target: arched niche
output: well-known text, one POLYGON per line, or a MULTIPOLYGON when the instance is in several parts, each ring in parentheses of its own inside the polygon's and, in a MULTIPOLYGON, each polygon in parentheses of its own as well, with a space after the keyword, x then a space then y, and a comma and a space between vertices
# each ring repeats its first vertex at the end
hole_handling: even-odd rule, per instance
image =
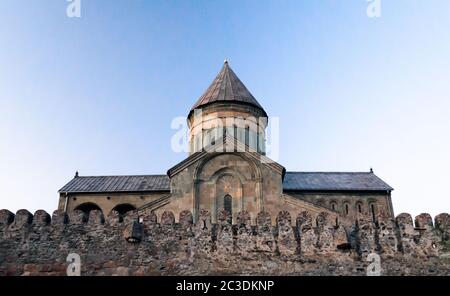
MULTIPOLYGON (((228 194, 232 197, 233 213, 232 212, 233 221, 236 221, 238 211, 245 210, 244 199, 255 204, 256 213, 263 210, 262 178, 260 169, 254 161, 243 153, 235 152, 237 153, 211 153, 204 158, 195 169, 193 187, 193 207, 194 221, 196 221, 200 208, 209 209, 212 213, 216 213, 220 208, 223 198, 228 194)), ((217 218, 215 214, 211 215, 214 224, 217 218)))
POLYGON ((128 212, 132 211, 136 209, 136 207, 128 203, 123 203, 125 204, 120 204, 115 206, 113 209, 114 210, 118 212, 119 214, 123 215, 127 213, 128 212))
POLYGON ((74 210, 80 210, 86 214, 88 217, 89 215, 89 213, 93 210, 98 210, 102 212, 103 212, 101 208, 96 204, 91 202, 86 202, 88 203, 83 203, 75 207, 74 210))

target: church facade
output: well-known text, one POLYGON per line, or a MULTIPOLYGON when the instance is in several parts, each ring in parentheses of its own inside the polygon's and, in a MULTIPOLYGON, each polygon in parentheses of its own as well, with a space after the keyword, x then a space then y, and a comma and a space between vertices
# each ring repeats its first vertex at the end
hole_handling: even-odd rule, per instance
POLYGON ((266 157, 266 130, 268 122, 267 113, 236 75, 226 61, 222 69, 209 87, 191 109, 187 118, 189 130, 189 154, 187 158, 169 169, 165 175, 115 176, 81 176, 77 173, 73 179, 59 190, 59 209, 71 214, 75 209, 89 212, 94 209, 102 211, 105 216, 113 210, 123 214, 136 209, 141 217, 154 212, 158 218, 166 211, 172 211, 177 218, 182 211, 191 211, 195 222, 201 210, 208 210, 212 215, 212 222, 216 223, 220 211, 228 211, 231 215, 235 224, 238 212, 247 211, 253 224, 258 213, 264 211, 269 213, 271 217, 276 217, 280 211, 289 211, 294 216, 302 211, 309 211, 313 216, 325 211, 337 220, 353 222, 357 216, 362 215, 374 221, 380 216, 394 218, 394 212, 391 197, 392 187, 375 175, 372 170, 365 172, 288 172, 282 165, 266 157))

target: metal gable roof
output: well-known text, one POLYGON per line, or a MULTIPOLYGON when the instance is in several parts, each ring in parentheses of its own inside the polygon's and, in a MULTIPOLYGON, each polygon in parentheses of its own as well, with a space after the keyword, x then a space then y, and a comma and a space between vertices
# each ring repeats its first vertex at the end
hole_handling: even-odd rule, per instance
POLYGON ((157 191, 170 191, 170 181, 167 175, 140 175, 136 176, 82 176, 76 177, 58 191, 65 193, 87 193, 110 192, 134 192, 157 191))
MULTIPOLYGON (((394 189, 383 181, 373 173, 365 172, 286 172, 284 177, 283 186, 283 190, 290 191, 390 191, 394 189)), ((76 177, 58 191, 61 193, 95 193, 118 192, 135 192, 170 191, 170 178, 166 175, 139 175, 137 176, 82 176, 76 177)))
POLYGON ((296 190, 300 191, 304 190, 317 191, 390 191, 394 189, 371 172, 286 172, 283 184, 283 190, 296 190))

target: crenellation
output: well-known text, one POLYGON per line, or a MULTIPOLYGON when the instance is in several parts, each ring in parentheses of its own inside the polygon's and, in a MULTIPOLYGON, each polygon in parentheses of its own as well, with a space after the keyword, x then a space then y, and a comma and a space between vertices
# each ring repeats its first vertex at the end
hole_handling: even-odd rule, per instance
POLYGON ((439 237, 440 241, 438 245, 438 249, 442 252, 446 252, 450 251, 450 215, 446 213, 441 213, 435 217, 435 225, 436 233, 439 237))
POLYGON ((193 238, 189 242, 189 247, 191 251, 191 257, 200 257, 206 254, 208 254, 213 250, 212 231, 211 216, 209 211, 202 208, 199 212, 198 222, 194 225, 193 230, 194 228, 194 234, 193 238))
POLYGON ((307 211, 303 211, 298 215, 296 220, 298 235, 300 238, 300 253, 305 256, 310 256, 316 253, 316 249, 315 246, 317 242, 317 237, 315 231, 313 227, 313 221, 311 213, 307 211))
POLYGON ((397 225, 399 233, 400 241, 399 239, 400 248, 404 254, 414 254, 414 237, 416 236, 416 232, 413 224, 413 220, 410 214, 406 213, 402 213, 395 218, 397 225))
POLYGON ((394 219, 389 218, 379 219, 379 232, 378 230, 380 248, 382 253, 387 255, 392 256, 398 252, 399 238, 398 240, 399 235, 396 230, 396 224, 394 219))
POLYGON ((415 227, 416 229, 431 230, 434 228, 433 225, 433 220, 430 214, 426 213, 423 213, 415 217, 415 227))
POLYGON ((101 225, 105 223, 105 220, 103 214, 100 210, 91 210, 88 217, 88 225, 92 226, 96 226, 101 225))
POLYGON ((51 225, 53 226, 58 225, 62 225, 67 224, 69 219, 67 213, 61 210, 56 210, 54 211, 53 211, 51 219, 51 225))
POLYGON ((9 210, 3 209, 1 210, 0 211, 0 227, 9 225, 14 221, 15 215, 11 212, 9 210))
POLYGON ((161 214, 161 219, 160 223, 162 227, 172 227, 175 223, 175 217, 173 213, 174 212, 168 211, 164 211, 162 215, 161 214))
POLYGON ((187 210, 183 211, 182 211, 179 216, 179 222, 182 228, 182 229, 187 230, 191 230, 191 229, 193 225, 193 216, 191 212, 187 210))
POLYGON ((86 224, 88 218, 87 214, 83 211, 79 210, 74 210, 69 216, 69 223, 73 225, 79 225, 86 224))
POLYGON ((375 223, 365 215, 363 214, 361 215, 357 215, 356 226, 356 233, 357 231, 356 240, 357 238, 356 246, 356 250, 358 254, 363 256, 371 253, 379 251, 377 247, 379 245, 378 238, 378 232, 375 223))
POLYGON ((236 250, 243 258, 247 258, 255 249, 255 243, 253 239, 250 214, 245 210, 238 213, 237 218, 237 223, 236 246, 236 250))
POLYGON ((450 240, 450 215, 446 213, 444 213, 437 215, 435 218, 435 225, 436 229, 440 232, 443 241, 447 241, 450 240))
POLYGON ((297 253, 297 241, 295 236, 294 231, 291 225, 291 214, 287 211, 281 211, 278 215, 276 220, 277 224, 277 231, 278 235, 277 242, 278 251, 279 251, 281 255, 289 256, 297 253))
POLYGON ((105 222, 106 225, 109 226, 115 226, 120 224, 123 223, 123 218, 118 211, 112 210, 107 216, 105 222))
POLYGON ((326 255, 336 252, 336 248, 334 240, 334 233, 335 223, 329 213, 325 212, 320 212, 316 219, 316 224, 317 226, 315 230, 317 240, 316 245, 318 253, 326 255))
POLYGON ((33 225, 40 227, 49 225, 51 222, 51 217, 46 211, 42 210, 38 210, 34 213, 33 220, 33 225))
POLYGON ((5 229, 4 236, 7 239, 11 239, 15 241, 15 243, 21 242, 26 242, 32 227, 33 215, 28 211, 23 209, 17 211, 14 217, 14 221, 5 229))
POLYGON ((220 253, 230 254, 230 253, 234 252, 234 241, 232 223, 232 218, 231 213, 225 210, 220 210, 218 216, 218 223, 216 229, 216 241, 215 239, 216 250, 220 253))
POLYGON ((272 224, 272 219, 269 213, 265 212, 260 212, 257 216, 257 225, 256 248, 257 250, 263 252, 275 252, 276 248, 276 244, 272 224))
POLYGON ((79 253, 86 264, 83 270, 92 274, 109 272, 121 274, 116 268, 122 268, 126 274, 138 269, 142 274, 154 273, 159 274, 176 273, 179 267, 210 273, 218 266, 224 271, 237 266, 235 262, 261 262, 265 269, 276 268, 280 262, 291 262, 297 270, 303 270, 307 266, 295 265, 303 261, 322 262, 323 258, 344 262, 349 266, 356 266, 371 252, 379 253, 387 262, 394 260, 438 259, 449 251, 441 244, 446 242, 443 235, 448 229, 448 214, 436 216, 434 229, 430 214, 421 214, 413 220, 409 214, 398 215, 395 220, 386 217, 374 222, 362 215, 351 228, 338 224, 328 212, 318 213, 314 227, 311 213, 306 211, 298 213, 293 227, 291 214, 286 211, 280 211, 276 218, 276 227, 272 226, 272 217, 265 211, 258 213, 255 233, 252 229, 250 215, 246 210, 236 214, 237 225, 232 225, 230 212, 219 211, 217 224, 211 224, 210 211, 200 210, 198 222, 194 224, 192 212, 182 211, 176 224, 173 212, 167 211, 161 215, 161 223, 157 224, 156 215, 138 217, 136 212, 125 215, 121 223, 119 212, 111 211, 105 221, 100 211, 91 211, 88 219, 80 212, 73 212, 69 223, 65 225, 66 217, 65 212, 55 211, 51 220, 49 214, 39 209, 33 216, 23 209, 15 215, 4 209, 0 213, 1 225, 8 226, 0 240, 0 257, 9 259, 0 263, 0 274, 42 274, 43 270, 57 274, 65 272, 61 266, 69 252, 79 253), (215 262, 200 268, 197 264, 204 261, 215 262), (16 264, 15 268, 11 269, 12 264, 16 264))

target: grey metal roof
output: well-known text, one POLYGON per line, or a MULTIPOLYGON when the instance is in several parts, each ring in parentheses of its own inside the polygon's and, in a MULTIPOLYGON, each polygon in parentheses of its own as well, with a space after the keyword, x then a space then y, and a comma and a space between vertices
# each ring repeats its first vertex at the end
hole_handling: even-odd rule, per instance
MULTIPOLYGON (((394 189, 372 173, 364 172, 286 172, 283 183, 283 190, 312 191, 389 191, 394 189)), ((82 176, 76 177, 58 191, 60 192, 75 193, 127 192, 170 191, 170 178, 166 175, 142 175, 138 176, 82 176)))
POLYGON ((138 176, 82 176, 76 177, 58 191, 60 192, 75 193, 88 193, 111 192, 134 192, 157 191, 170 191, 170 181, 167 175, 140 175, 138 176))
POLYGON ((250 104, 264 110, 263 108, 245 86, 233 71, 226 60, 222 69, 203 95, 199 99, 194 105, 191 110, 191 112, 199 107, 210 103, 227 101, 228 102, 232 101, 250 104))
POLYGON ((394 189, 371 172, 287 172, 284 177, 283 188, 285 190, 296 190, 303 191, 301 190, 320 191, 390 191, 394 189))

